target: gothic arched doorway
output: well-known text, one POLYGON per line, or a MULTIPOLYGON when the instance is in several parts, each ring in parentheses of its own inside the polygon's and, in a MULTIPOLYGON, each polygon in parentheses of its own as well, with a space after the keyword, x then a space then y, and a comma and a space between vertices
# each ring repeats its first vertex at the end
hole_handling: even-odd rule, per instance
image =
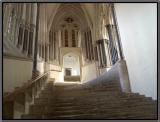
POLYGON ((64 77, 64 81, 80 81, 80 65, 79 56, 74 53, 68 53, 64 55, 63 58, 63 65, 64 77))

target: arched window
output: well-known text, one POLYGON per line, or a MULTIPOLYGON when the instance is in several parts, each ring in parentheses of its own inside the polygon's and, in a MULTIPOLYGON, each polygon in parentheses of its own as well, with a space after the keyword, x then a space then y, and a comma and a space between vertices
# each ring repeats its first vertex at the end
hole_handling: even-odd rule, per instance
POLYGON ((72 47, 76 47, 76 43, 75 36, 75 32, 76 31, 72 30, 72 47))
POLYGON ((69 31, 65 30, 65 47, 68 47, 68 32, 69 31))

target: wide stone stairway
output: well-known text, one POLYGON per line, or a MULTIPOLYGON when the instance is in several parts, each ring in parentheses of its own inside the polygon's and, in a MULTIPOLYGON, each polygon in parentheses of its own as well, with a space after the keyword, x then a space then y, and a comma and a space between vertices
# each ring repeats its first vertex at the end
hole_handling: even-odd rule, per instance
POLYGON ((29 110, 29 114, 22 115, 22 119, 156 119, 157 117, 157 101, 152 100, 150 97, 145 97, 144 95, 140 95, 137 93, 125 93, 121 92, 120 88, 118 83, 114 82, 110 82, 105 85, 104 85, 97 87, 77 87, 81 84, 62 85, 64 84, 58 85, 52 83, 54 82, 48 82, 35 100, 34 104, 30 106, 29 110))

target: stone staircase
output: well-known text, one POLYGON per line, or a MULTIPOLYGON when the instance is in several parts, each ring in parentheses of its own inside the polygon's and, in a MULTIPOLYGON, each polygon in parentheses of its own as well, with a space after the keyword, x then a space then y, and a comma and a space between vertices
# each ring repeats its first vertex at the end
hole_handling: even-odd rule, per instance
POLYGON ((75 85, 53 85, 53 82, 48 82, 40 93, 38 98, 36 98, 34 104, 30 106, 29 110, 29 114, 26 114, 22 115, 22 119, 157 119, 157 101, 152 100, 150 97, 145 97, 144 95, 140 95, 137 93, 125 93, 121 92, 119 85, 119 84, 112 82, 100 87, 72 87, 75 85))

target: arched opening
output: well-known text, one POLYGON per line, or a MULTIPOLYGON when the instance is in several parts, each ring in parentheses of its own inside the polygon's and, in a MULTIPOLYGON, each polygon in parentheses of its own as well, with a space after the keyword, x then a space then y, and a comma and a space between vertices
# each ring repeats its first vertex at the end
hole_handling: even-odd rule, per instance
POLYGON ((68 53, 64 55, 63 58, 63 67, 64 77, 64 81, 80 81, 80 65, 79 56, 77 54, 73 53, 68 53))

